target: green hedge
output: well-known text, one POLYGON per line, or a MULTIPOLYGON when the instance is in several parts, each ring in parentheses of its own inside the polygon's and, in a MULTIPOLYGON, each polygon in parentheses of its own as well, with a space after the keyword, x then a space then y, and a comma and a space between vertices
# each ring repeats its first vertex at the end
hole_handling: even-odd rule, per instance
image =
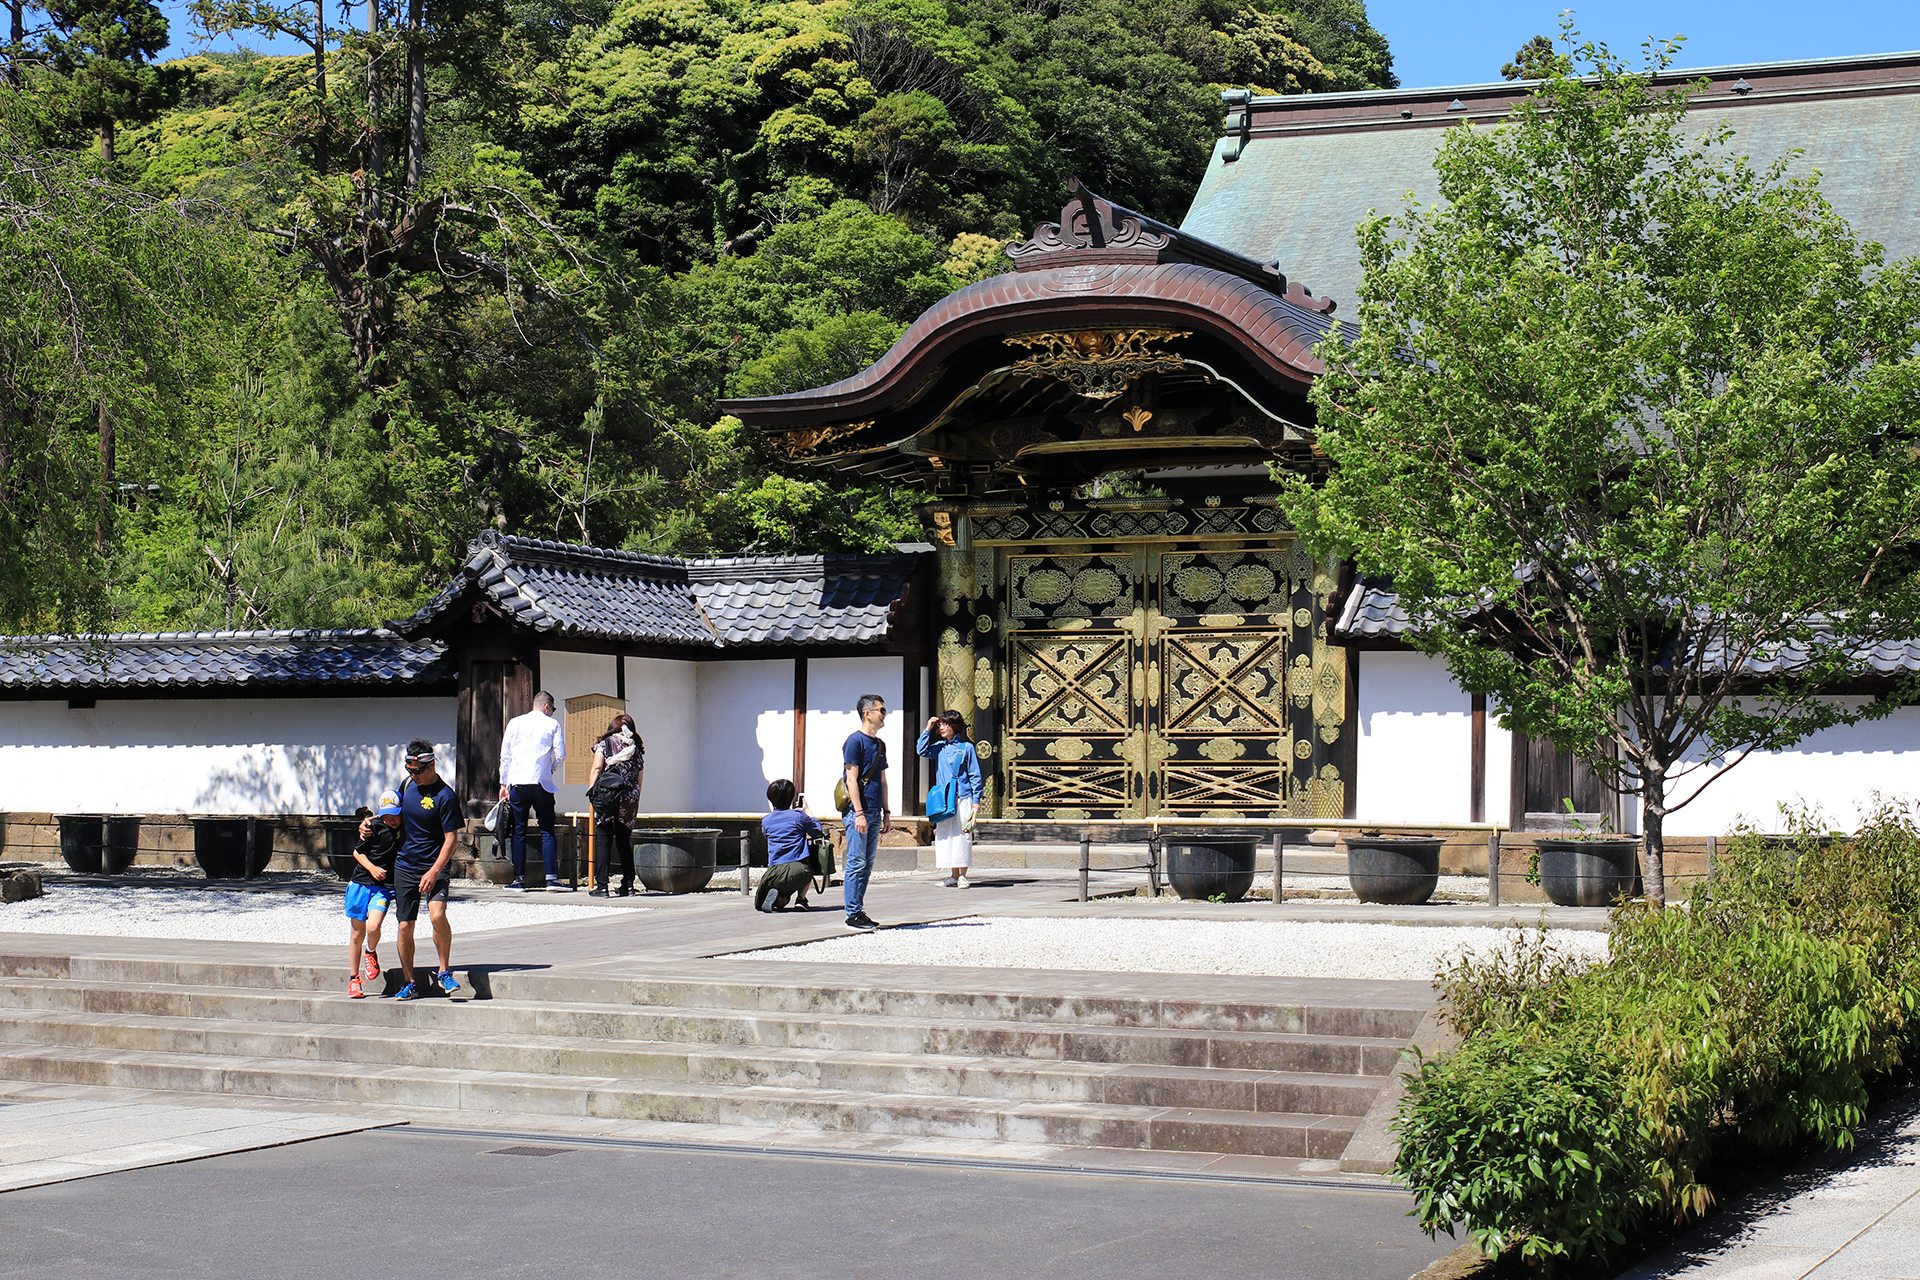
POLYGON ((1463 1038, 1455 1052, 1419 1063, 1399 1112, 1397 1174, 1416 1194, 1420 1223, 1430 1234, 1464 1225, 1489 1257, 1510 1248, 1542 1270, 1609 1253, 1650 1220, 1686 1223, 1713 1203, 1705 1172, 1714 1153, 1735 1140, 1769 1148, 1810 1140, 1845 1147, 1865 1114, 1869 1082, 1910 1060, 1917 1043, 1914 1009, 1920 990, 1920 834, 1906 805, 1884 805, 1853 838, 1830 839, 1801 813, 1787 842, 1740 832, 1712 881, 1679 910, 1632 902, 1615 910, 1609 962, 1587 967, 1556 954, 1538 933, 1490 956, 1471 956, 1439 976, 1442 1015, 1463 1038))

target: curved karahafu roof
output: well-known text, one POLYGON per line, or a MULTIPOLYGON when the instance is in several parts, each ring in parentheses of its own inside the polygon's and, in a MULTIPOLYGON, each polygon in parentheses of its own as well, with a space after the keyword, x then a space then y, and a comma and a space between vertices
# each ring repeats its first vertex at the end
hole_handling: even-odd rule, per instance
POLYGON ((875 365, 840 383, 791 395, 722 401, 722 409, 769 433, 784 456, 951 493, 1069 486, 1115 469, 1285 460, 1312 467, 1306 390, 1321 367, 1311 350, 1332 326, 1333 303, 1280 274, 1278 267, 1238 255, 1101 199, 1076 184, 1061 218, 1008 250, 1016 270, 958 291, 925 312, 875 365))

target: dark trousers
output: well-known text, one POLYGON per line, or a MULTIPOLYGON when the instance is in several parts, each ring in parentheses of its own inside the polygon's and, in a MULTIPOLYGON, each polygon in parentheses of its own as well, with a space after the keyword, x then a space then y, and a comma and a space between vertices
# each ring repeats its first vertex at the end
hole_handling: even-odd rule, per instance
POLYGON ((608 852, 610 847, 618 859, 623 882, 630 887, 634 878, 634 857, 630 827, 621 822, 596 819, 594 835, 594 877, 596 885, 603 888, 608 887, 608 852))
POLYGON ((813 877, 813 870, 805 860, 777 864, 767 869, 762 875, 755 890, 755 902, 759 901, 762 894, 771 889, 778 893, 774 905, 777 909, 786 907, 791 899, 796 896, 804 899, 810 881, 813 877))
POLYGON ((558 881, 557 839, 555 833, 555 795, 537 783, 511 786, 509 800, 512 816, 510 854, 516 877, 524 877, 528 820, 530 815, 536 819, 541 835, 541 848, 546 878, 549 883, 558 881))

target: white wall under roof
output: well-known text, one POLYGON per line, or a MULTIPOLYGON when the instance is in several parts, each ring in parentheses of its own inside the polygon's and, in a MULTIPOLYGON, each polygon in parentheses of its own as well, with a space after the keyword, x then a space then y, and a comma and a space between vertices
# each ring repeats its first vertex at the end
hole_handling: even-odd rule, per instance
MULTIPOLYGON (((1834 827, 1853 828, 1872 806, 1875 791, 1888 799, 1920 796, 1920 707, 1900 707, 1886 719, 1822 731, 1783 751, 1753 754, 1729 770, 1712 765, 1678 784, 1669 798, 1677 801, 1691 795, 1705 779, 1725 771, 1692 802, 1666 820, 1665 834, 1676 836, 1722 835, 1743 820, 1766 831, 1780 829, 1780 805, 1816 805, 1834 827)), ((1860 699, 1835 699, 1858 705, 1860 699)))
MULTIPOLYGON (((1358 664, 1356 812, 1360 819, 1385 822, 1468 821, 1471 815, 1472 721, 1470 696, 1454 681, 1442 660, 1429 654, 1388 651, 1362 651, 1354 654, 1358 664)), ((1486 821, 1505 822, 1510 801, 1511 735, 1493 723, 1490 715, 1487 730, 1486 821)))
MULTIPOLYGON (((640 805, 641 813, 758 812, 764 810, 766 784, 793 772, 793 658, 693 661, 629 657, 626 661, 626 705, 646 743, 646 770, 640 805)), ((896 713, 901 706, 903 659, 893 656, 810 659, 806 781, 815 813, 828 812, 845 739, 857 726, 854 704, 861 693, 880 693, 896 713)), ((541 683, 564 708, 565 699, 591 693, 617 694, 617 670, 613 656, 542 651, 541 683)), ((892 807, 900 812, 899 784, 903 726, 892 720, 883 734, 893 767, 889 777, 892 807)), ((584 785, 560 785, 557 804, 563 813, 587 809, 584 785)))
POLYGON ((760 812, 766 808, 766 787, 771 781, 790 775, 793 758, 794 659, 700 663, 698 674, 700 717, 697 736, 697 812, 760 812))
POLYGON ((406 741, 421 736, 436 743, 443 775, 453 778, 456 699, 449 697, 99 700, 93 709, 69 709, 65 702, 0 702, 0 810, 16 812, 98 812, 140 814, 348 814, 406 776, 402 762, 406 741))
POLYGON ((896 815, 904 811, 901 792, 903 750, 910 750, 922 726, 902 723, 903 659, 896 655, 809 660, 808 674, 808 712, 805 789, 811 810, 818 816, 831 813, 834 784, 842 775, 845 739, 860 726, 856 708, 858 697, 869 693, 883 696, 890 715, 880 736, 888 752, 889 769, 886 776, 888 806, 896 815))

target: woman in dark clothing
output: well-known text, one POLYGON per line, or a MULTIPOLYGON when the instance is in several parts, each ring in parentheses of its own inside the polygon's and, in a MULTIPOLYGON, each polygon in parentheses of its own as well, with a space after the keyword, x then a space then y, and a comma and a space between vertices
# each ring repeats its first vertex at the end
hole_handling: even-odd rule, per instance
POLYGON ((636 819, 644 767, 644 745, 630 716, 618 712, 592 750, 594 755, 588 782, 590 788, 605 775, 611 775, 620 789, 614 801, 594 804, 594 896, 609 895, 609 873, 607 854, 609 836, 620 863, 622 881, 616 896, 628 896, 633 892, 634 866, 631 833, 636 819))

